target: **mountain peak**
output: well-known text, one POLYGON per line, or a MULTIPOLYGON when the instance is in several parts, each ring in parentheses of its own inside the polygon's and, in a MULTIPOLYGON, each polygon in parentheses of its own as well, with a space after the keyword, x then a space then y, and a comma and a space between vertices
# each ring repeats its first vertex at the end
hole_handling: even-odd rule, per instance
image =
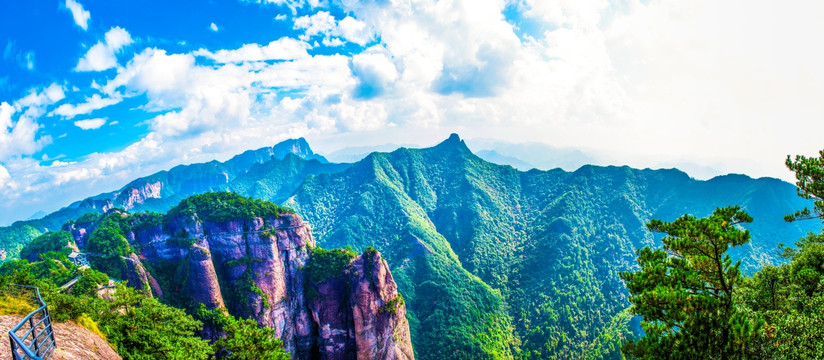
POLYGON ((436 148, 445 149, 454 149, 463 152, 471 152, 467 146, 464 140, 461 139, 458 134, 452 133, 447 139, 435 146, 436 148))
POLYGON ((271 148, 271 154, 276 157, 282 159, 289 153, 296 155, 299 157, 307 160, 316 159, 323 163, 329 162, 324 157, 313 152, 307 141, 302 137, 295 139, 287 139, 278 143, 271 148))

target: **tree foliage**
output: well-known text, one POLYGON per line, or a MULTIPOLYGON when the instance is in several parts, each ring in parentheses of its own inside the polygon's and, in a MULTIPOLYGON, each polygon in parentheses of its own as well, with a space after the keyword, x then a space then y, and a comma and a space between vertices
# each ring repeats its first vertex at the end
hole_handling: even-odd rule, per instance
POLYGON ((798 195, 803 198, 814 200, 812 209, 806 208, 785 216, 785 220, 790 221, 805 219, 820 218, 824 219, 824 150, 821 150, 818 157, 809 157, 801 155, 797 155, 794 159, 789 156, 787 158, 785 164, 791 171, 795 172, 796 182, 798 195))
POLYGON ((740 359, 746 357, 748 346, 759 334, 763 323, 757 318, 749 318, 734 306, 734 296, 743 281, 739 270, 740 262, 733 263, 726 251, 731 247, 745 245, 750 239, 749 231, 738 228, 737 224, 752 222, 752 218, 738 207, 717 208, 707 219, 685 215, 672 222, 653 220, 648 223, 649 230, 665 233, 662 249, 641 248, 638 252, 639 271, 622 273, 630 293, 631 311, 643 317, 641 325, 645 335, 639 339, 627 341, 622 350, 626 356, 648 359, 740 359))
POLYGON ((249 220, 255 217, 276 217, 283 213, 294 213, 291 209, 285 207, 281 207, 271 202, 257 199, 247 198, 231 192, 212 192, 203 194, 192 196, 183 200, 176 206, 169 210, 167 214, 167 218, 172 218, 197 215, 199 219, 213 222, 237 219, 249 220))
POLYGON ((766 330, 760 345, 754 348, 759 359, 808 359, 817 358, 824 354, 824 270, 824 234, 818 235, 811 234, 795 243, 795 248, 785 248, 784 255, 792 261, 776 266, 765 266, 751 278, 747 280, 740 296, 740 301, 747 310, 763 316, 767 323, 766 330))
POLYGON ((289 354, 284 351, 282 341, 276 337, 273 329, 261 326, 251 319, 240 319, 225 313, 223 309, 208 310, 202 303, 196 312, 196 317, 200 319, 215 331, 224 335, 212 344, 213 350, 219 359, 234 360, 289 360, 289 354))
POLYGON ((71 251, 70 245, 74 245, 74 240, 71 234, 68 231, 61 230, 53 232, 48 232, 39 236, 24 246, 20 253, 20 258, 35 262, 40 254, 53 251, 61 252, 67 255, 72 252, 71 251))

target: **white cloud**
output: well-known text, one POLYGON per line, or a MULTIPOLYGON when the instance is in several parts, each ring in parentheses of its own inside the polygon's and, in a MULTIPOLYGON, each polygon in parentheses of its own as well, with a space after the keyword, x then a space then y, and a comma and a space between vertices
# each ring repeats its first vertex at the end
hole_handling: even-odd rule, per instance
POLYGON ((130 35, 125 29, 118 27, 112 27, 105 35, 105 41, 100 41, 91 47, 83 57, 79 60, 75 70, 78 71, 101 71, 116 67, 117 63, 116 55, 123 47, 132 43, 133 41, 130 35))
POLYGON ((106 119, 102 118, 95 118, 93 119, 89 119, 74 121, 74 125, 79 128, 84 130, 88 130, 97 129, 101 127, 106 124, 106 119))
POLYGON ((179 99, 174 96, 181 91, 185 91, 189 82, 190 72, 194 66, 194 56, 187 54, 167 54, 165 50, 149 48, 134 56, 124 68, 118 69, 118 75, 107 83, 103 88, 107 94, 114 94, 118 88, 125 86, 132 94, 147 92, 154 99, 153 106, 161 106, 164 102, 168 104, 175 104, 171 107, 179 106, 179 99))
POLYGON ((15 102, 15 106, 18 110, 22 110, 24 108, 41 107, 53 104, 65 98, 63 87, 53 82, 52 84, 38 92, 36 89, 31 89, 29 94, 15 102))
POLYGON ((286 19, 287 18, 286 14, 279 14, 275 16, 275 20, 278 21, 282 21, 286 19))
POLYGON ((35 69, 35 53, 31 51, 25 53, 24 62, 25 67, 27 70, 32 71, 35 69))
POLYGON ((6 187, 9 183, 11 178, 9 173, 7 169, 1 164, 0 165, 0 189, 2 189, 6 187))
MULTIPOLYGON (((122 151, 89 155, 73 163, 47 169, 25 158, 48 140, 37 139, 36 115, 63 97, 61 85, 53 85, 50 91, 35 91, 5 108, 0 159, 19 187, 15 192, 0 192, 0 198, 33 197, 58 183, 66 190, 94 185, 114 188, 132 178, 183 163, 221 158, 291 136, 310 136, 320 143, 408 142, 431 143, 457 131, 465 138, 492 136, 511 141, 539 141, 557 146, 587 147, 612 154, 621 161, 641 168, 680 160, 755 175, 783 175, 782 161, 785 154, 815 154, 824 128, 824 67, 819 66, 824 58, 815 34, 824 33, 824 5, 790 0, 778 8, 765 1, 622 2, 518 1, 519 15, 503 14, 512 1, 422 0, 403 2, 345 1, 340 22, 325 10, 295 19, 294 28, 301 30, 301 39, 282 38, 267 44, 248 44, 238 49, 200 50, 186 54, 172 54, 161 48, 144 49, 123 66, 112 65, 118 74, 99 89, 106 95, 128 97, 143 93, 148 100, 140 109, 158 112, 148 122, 152 133, 122 151), (352 45, 340 48, 344 55, 309 55, 310 43, 334 47, 345 43, 371 47, 351 56, 352 45), (541 26, 529 28, 527 22, 538 22, 541 26)), ((73 116, 106 99, 90 97, 82 105, 63 104, 52 113, 73 116)), ((279 4, 305 9, 317 4, 283 1, 279 4)), ((104 46, 118 42, 107 37, 104 46)))
POLYGON ((341 44, 340 39, 332 38, 334 36, 340 37, 350 42, 363 46, 373 38, 373 35, 365 23, 358 20, 349 15, 339 22, 327 11, 320 11, 310 16, 306 15, 299 17, 294 20, 294 29, 303 29, 305 33, 298 37, 304 41, 309 41, 313 36, 323 35, 322 43, 327 46, 338 46, 341 44))
POLYGON ((216 32, 220 31, 219 30, 218 26, 213 22, 212 22, 209 27, 211 31, 216 32))
POLYGON ((0 103, 0 162, 6 161, 12 157, 31 154, 37 151, 51 139, 47 137, 36 138, 37 132, 40 127, 32 117, 24 113, 17 117, 16 122, 12 117, 16 112, 14 108, 6 102, 0 103))
POLYGON ((87 97, 84 103, 76 104, 77 105, 65 103, 59 106, 51 112, 52 115, 56 114, 62 116, 67 119, 70 119, 78 115, 85 115, 90 113, 93 111, 107 107, 120 102, 122 98, 118 96, 103 98, 98 94, 94 94, 90 97, 87 97))
POLYGON ((368 98, 382 94, 388 86, 397 80, 399 75, 393 62, 387 56, 383 47, 375 46, 360 54, 355 55, 352 60, 352 67, 353 73, 361 81, 356 92, 358 96, 368 98))
POLYGON ((205 49, 199 49, 193 53, 197 56, 207 57, 220 63, 234 63, 248 61, 287 60, 308 57, 307 49, 310 46, 304 42, 287 37, 283 37, 264 46, 256 44, 245 44, 241 48, 233 50, 220 50, 216 52, 211 52, 205 49))
POLYGON ((350 16, 347 16, 338 23, 337 33, 349 41, 358 44, 362 46, 372 39, 372 33, 367 29, 366 24, 350 16))
POLYGON ((306 15, 302 16, 294 20, 294 29, 301 29, 305 30, 303 35, 300 36, 301 40, 307 41, 311 37, 320 34, 329 34, 336 26, 336 19, 327 11, 320 11, 310 16, 306 15))
POLYGON ((322 41, 323 46, 334 47, 342 46, 346 43, 344 42, 338 38, 324 38, 322 41))
POLYGON ((90 18, 90 12, 84 9, 82 5, 76 1, 72 0, 66 0, 65 5, 70 11, 75 22, 78 26, 84 30, 84 31, 88 29, 88 22, 90 18))

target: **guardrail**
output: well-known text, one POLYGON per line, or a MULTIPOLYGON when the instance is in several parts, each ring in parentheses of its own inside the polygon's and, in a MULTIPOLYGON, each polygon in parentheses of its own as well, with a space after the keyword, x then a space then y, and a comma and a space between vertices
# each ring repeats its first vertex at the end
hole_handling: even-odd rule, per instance
POLYGON ((26 298, 35 303, 40 307, 26 316, 14 327, 9 331, 12 359, 17 360, 27 359, 46 360, 50 358, 56 347, 55 339, 52 327, 52 321, 47 305, 43 300, 37 287, 21 285, 15 285, 11 284, 3 291, 11 295, 26 298), (22 331, 26 332, 19 336, 22 331))

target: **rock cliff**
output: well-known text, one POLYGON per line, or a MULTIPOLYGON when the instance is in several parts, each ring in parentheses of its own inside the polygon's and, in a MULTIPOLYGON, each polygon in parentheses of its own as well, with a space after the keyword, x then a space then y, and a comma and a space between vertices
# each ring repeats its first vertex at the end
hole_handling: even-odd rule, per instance
MULTIPOLYGON (((315 243, 309 227, 295 214, 282 214, 276 217, 212 221, 200 219, 196 215, 166 219, 160 224, 134 227, 126 236, 131 246, 139 252, 123 259, 123 278, 128 280, 130 285, 180 306, 202 303, 211 309, 226 308, 232 315, 255 319, 260 325, 273 328, 294 359, 414 359, 404 303, 386 263, 374 249, 348 259, 344 266, 319 283, 308 281, 305 268, 313 255, 315 243)), ((82 242, 94 229, 73 227, 72 232, 82 242)), ((316 266, 326 266, 321 259, 315 259, 316 266)))

